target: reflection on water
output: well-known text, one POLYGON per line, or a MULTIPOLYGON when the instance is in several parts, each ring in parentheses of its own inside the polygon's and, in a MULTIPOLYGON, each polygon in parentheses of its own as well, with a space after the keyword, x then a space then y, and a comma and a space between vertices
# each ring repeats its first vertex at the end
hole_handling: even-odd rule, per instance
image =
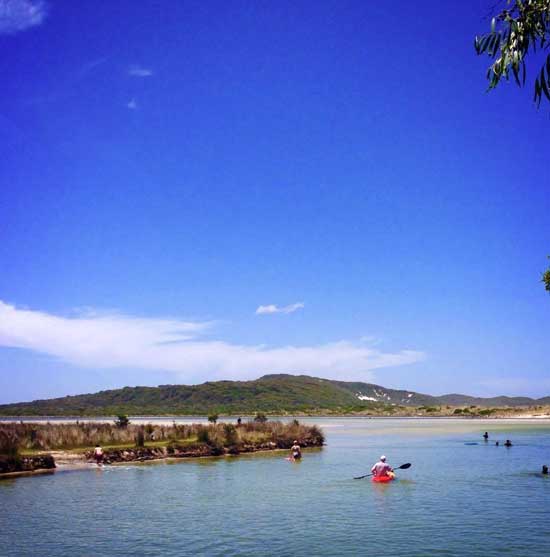
POLYGON ((541 421, 403 420, 317 418, 304 420, 322 425, 327 435, 327 447, 305 452, 302 463, 287 462, 285 453, 250 454, 239 457, 160 462, 153 464, 116 466, 0 482, 0 553, 1 557, 103 555, 107 556, 266 555, 339 555, 414 556, 445 555, 455 556, 547 555, 550 512, 550 478, 540 475, 541 464, 550 464, 550 423, 541 421), (395 467, 411 461, 411 469, 397 471, 398 480, 385 485, 352 478, 366 473, 383 452, 395 467), (513 439, 513 448, 495 447, 494 440, 513 439), (488 443, 481 438, 482 432, 489 431, 488 443))

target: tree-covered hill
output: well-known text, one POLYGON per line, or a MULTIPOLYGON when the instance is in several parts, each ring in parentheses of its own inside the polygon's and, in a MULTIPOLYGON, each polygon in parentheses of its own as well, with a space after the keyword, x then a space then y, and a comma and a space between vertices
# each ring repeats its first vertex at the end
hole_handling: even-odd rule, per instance
POLYGON ((256 380, 207 382, 199 385, 163 385, 156 387, 128 387, 88 394, 13 404, 0 405, 0 416, 89 416, 125 414, 134 415, 203 415, 211 413, 232 414, 243 414, 259 412, 276 413, 308 412, 323 411, 338 413, 356 412, 372 410, 374 413, 393 408, 403 407, 410 408, 442 405, 515 406, 542 403, 547 399, 535 400, 523 397, 497 397, 489 399, 476 398, 463 395, 448 395, 437 397, 409 391, 389 389, 369 383, 336 381, 301 375, 297 376, 280 374, 264 376, 256 380))

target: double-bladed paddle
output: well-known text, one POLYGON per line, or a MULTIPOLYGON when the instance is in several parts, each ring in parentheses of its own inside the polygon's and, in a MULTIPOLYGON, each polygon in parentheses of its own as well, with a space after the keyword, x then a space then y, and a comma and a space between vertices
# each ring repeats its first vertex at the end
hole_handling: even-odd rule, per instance
MULTIPOLYGON (((406 463, 396 468, 394 468, 394 470, 405 469, 407 469, 411 467, 411 463, 406 463)), ((362 479, 373 475, 373 473, 372 473, 353 478, 354 479, 362 479)))

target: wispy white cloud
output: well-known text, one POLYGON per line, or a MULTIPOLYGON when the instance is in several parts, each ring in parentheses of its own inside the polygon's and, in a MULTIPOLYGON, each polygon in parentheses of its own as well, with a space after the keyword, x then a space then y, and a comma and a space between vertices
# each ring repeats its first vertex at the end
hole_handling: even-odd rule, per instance
POLYGON ((136 110, 138 107, 137 101, 133 98, 126 105, 128 109, 132 110, 136 110))
POLYGON ((296 311, 305 307, 303 303, 300 302, 281 307, 273 304, 267 305, 261 305, 257 308, 255 313, 259 315, 264 314, 275 314, 280 313, 287 314, 292 313, 296 311))
POLYGON ((47 15, 47 4, 42 0, 0 0, 0 34, 13 34, 41 24, 47 15))
POLYGON ((108 57, 100 57, 102 58, 97 58, 86 63, 82 65, 80 69, 77 73, 78 78, 83 78, 104 64, 108 61, 108 57))
POLYGON ((153 75, 153 71, 149 68, 147 68, 137 65, 133 65, 128 68, 128 75, 132 76, 133 77, 149 77, 153 75))
POLYGON ((0 346, 20 348, 46 354, 77 366, 91 368, 134 368, 170 371, 183 381, 250 378, 263 373, 308 373, 323 377, 372 380, 372 371, 381 368, 415 363, 423 359, 423 352, 409 350, 387 353, 359 342, 343 340, 314 346, 290 346, 274 347, 235 344, 202 336, 213 327, 211 323, 155 318, 143 318, 113 313, 108 314, 91 312, 73 317, 57 316, 43 312, 17 308, 0 301, 0 346))

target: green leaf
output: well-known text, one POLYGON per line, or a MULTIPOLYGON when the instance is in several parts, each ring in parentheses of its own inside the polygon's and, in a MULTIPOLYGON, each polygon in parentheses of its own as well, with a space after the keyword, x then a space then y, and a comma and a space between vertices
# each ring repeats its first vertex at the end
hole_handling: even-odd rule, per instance
POLYGON ((497 53, 501 43, 501 38, 500 34, 498 35, 497 35, 494 48, 494 56, 497 53))
POLYGON ((537 102, 537 106, 540 106, 541 96, 541 89, 538 78, 535 81, 535 89, 534 102, 537 102))
POLYGON ((477 51, 478 55, 484 53, 487 47, 488 42, 488 38, 487 36, 483 36, 478 44, 478 46, 477 51))
POLYGON ((539 82, 543 92, 548 100, 550 100, 550 91, 548 87, 544 73, 545 68, 543 67, 540 74, 539 82))

